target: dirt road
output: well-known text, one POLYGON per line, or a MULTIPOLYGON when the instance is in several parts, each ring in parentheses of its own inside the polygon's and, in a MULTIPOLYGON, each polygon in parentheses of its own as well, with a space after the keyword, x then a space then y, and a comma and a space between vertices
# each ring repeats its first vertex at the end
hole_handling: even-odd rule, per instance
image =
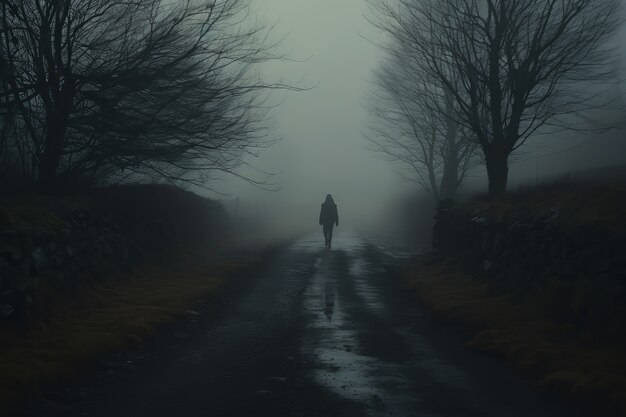
POLYGON ((301 238, 288 247, 264 270, 244 288, 235 292, 218 308, 199 308, 151 342, 145 349, 118 356, 101 364, 102 372, 47 395, 46 400, 33 402, 26 414, 41 416, 169 416, 428 416, 439 417, 576 416, 575 412, 539 393, 501 361, 467 350, 463 336, 432 319, 426 311, 386 268, 396 260, 382 245, 349 234, 338 234, 331 250, 323 248, 323 237, 315 235, 301 238))

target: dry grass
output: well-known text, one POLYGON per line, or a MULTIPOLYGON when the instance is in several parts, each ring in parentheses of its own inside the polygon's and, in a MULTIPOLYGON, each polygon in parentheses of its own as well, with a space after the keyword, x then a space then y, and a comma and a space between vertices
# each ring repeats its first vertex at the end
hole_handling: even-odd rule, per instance
POLYGON ((563 225, 576 227, 591 226, 613 230, 623 230, 626 226, 626 216, 624 216, 624 207, 626 207, 626 184, 618 183, 603 185, 576 182, 565 179, 521 188, 493 201, 487 196, 478 196, 465 206, 467 210, 472 211, 477 209, 494 219, 499 219, 514 215, 522 211, 528 214, 539 214, 548 209, 559 208, 561 212, 563 225))
POLYGON ((529 303, 513 303, 504 296, 495 296, 490 293, 484 281, 471 278, 462 272, 462 267, 457 260, 451 258, 444 261, 416 266, 407 273, 408 284, 418 292, 419 296, 439 317, 462 325, 472 336, 470 346, 499 355, 511 361, 523 371, 535 377, 541 385, 548 389, 561 392, 570 398, 593 407, 606 415, 626 416, 626 352, 618 347, 591 343, 585 334, 542 317, 539 306, 529 303))
MULTIPOLYGON (((100 223, 112 217, 116 231, 124 236, 131 250, 132 273, 124 269, 127 264, 116 259, 102 259, 89 271, 70 283, 42 282, 27 323, 6 321, 0 324, 0 414, 44 384, 79 375, 100 355, 139 343, 163 324, 172 321, 191 306, 195 300, 215 294, 235 272, 248 265, 257 263, 262 257, 257 249, 237 250, 233 252, 218 251, 228 236, 228 220, 221 206, 210 200, 172 186, 160 185, 126 185, 86 190, 79 194, 59 195, 23 194, 0 197, 0 230, 22 229, 26 236, 16 244, 26 254, 35 248, 29 230, 47 229, 54 232, 64 228, 73 229, 71 220, 78 211, 88 225, 98 228, 100 223)), ((12 250, 13 242, 0 243, 3 249, 12 250)))
POLYGON ((98 355, 139 343, 160 325, 174 320, 177 315, 190 308, 194 300, 213 294, 233 272, 258 260, 258 255, 232 255, 220 261, 211 261, 207 257, 187 254, 179 261, 168 266, 140 265, 131 273, 125 273, 107 280, 92 280, 69 297, 59 296, 49 308, 47 317, 30 324, 26 331, 3 331, 0 335, 0 401, 5 405, 18 399, 26 392, 31 392, 42 384, 61 378, 73 377, 79 373, 98 355))
POLYGON ((91 210, 95 209, 98 205, 84 196, 53 196, 34 194, 24 194, 17 196, 4 196, 0 198, 0 229, 20 228, 25 227, 44 227, 53 230, 57 230, 65 226, 65 221, 61 219, 60 214, 79 209, 87 209, 91 210))

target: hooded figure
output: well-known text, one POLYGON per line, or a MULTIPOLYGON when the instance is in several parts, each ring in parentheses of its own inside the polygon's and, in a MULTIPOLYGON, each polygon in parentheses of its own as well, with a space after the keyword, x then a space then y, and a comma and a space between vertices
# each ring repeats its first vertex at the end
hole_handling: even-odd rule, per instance
POLYGON ((337 207, 333 200, 332 196, 328 194, 324 203, 322 203, 321 208, 319 219, 319 224, 323 226, 323 230, 325 241, 325 246, 331 247, 332 236, 333 226, 338 226, 338 216, 337 207))

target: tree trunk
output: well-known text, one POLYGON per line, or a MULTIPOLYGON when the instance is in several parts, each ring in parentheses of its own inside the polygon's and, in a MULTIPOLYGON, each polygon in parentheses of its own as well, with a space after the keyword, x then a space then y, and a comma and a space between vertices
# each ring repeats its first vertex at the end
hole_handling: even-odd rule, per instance
POLYGON ((445 164, 444 171, 442 177, 440 191, 440 200, 449 199, 453 199, 456 195, 457 188, 458 182, 458 164, 451 162, 445 164))
POLYGON ((50 191, 55 187, 57 171, 58 170, 65 142, 69 112, 64 110, 60 114, 56 112, 49 116, 46 125, 46 134, 43 151, 39 162, 38 171, 38 181, 40 188, 44 191, 50 191))
POLYGON ((44 191, 50 191, 54 186, 56 174, 59 164, 60 156, 62 148, 62 138, 64 135, 64 130, 55 122, 48 123, 44 149, 39 163, 38 176, 38 181, 40 188, 44 191))
POLYGON ((56 96, 54 102, 57 105, 48 110, 46 121, 46 134, 43 151, 39 162, 38 171, 38 183, 42 190, 49 191, 55 186, 57 173, 65 145, 66 136, 75 93, 75 88, 71 75, 65 74, 66 80, 61 90, 56 96))
POLYGON ((458 174, 459 167, 458 144, 456 140, 458 124, 452 117, 452 109, 449 104, 447 112, 447 123, 445 141, 446 145, 444 159, 444 169, 441 181, 440 194, 440 200, 442 200, 455 197, 459 185, 458 174))
POLYGON ((492 144, 489 148, 485 150, 485 159, 488 177, 488 185, 489 195, 492 197, 499 197, 506 193, 506 189, 508 178, 508 158, 509 152, 507 152, 506 148, 497 144, 492 144))

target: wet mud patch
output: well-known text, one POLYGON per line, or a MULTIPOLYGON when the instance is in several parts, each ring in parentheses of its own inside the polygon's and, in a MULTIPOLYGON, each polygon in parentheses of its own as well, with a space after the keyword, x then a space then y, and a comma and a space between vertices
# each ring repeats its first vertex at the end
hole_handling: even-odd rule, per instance
MULTIPOLYGON (((338 252, 332 261, 335 272, 340 278, 337 282, 337 289, 343 301, 345 311, 349 315, 351 322, 362 325, 356 327, 356 336, 358 340, 358 349, 360 354, 376 358, 383 361, 394 363, 401 363, 410 359, 412 354, 404 339, 395 329, 394 323, 390 320, 388 314, 379 314, 384 305, 376 288, 362 282, 360 289, 353 272, 352 266, 356 262, 364 262, 358 253, 349 256, 344 252, 338 252), (363 292, 368 294, 367 298, 362 296, 363 292)), ((370 271, 367 276, 371 280, 378 279, 370 271)), ((364 273, 362 268, 359 273, 364 273)))
POLYGON ((307 331, 316 335, 309 346, 303 346, 316 360, 312 376, 316 382, 341 396, 364 406, 368 411, 367 415, 406 415, 414 401, 411 383, 406 379, 401 364, 404 358, 408 358, 408 352, 402 350, 402 342, 385 321, 380 309, 384 306, 378 302, 373 288, 355 286, 354 272, 363 273, 358 279, 367 280, 372 266, 358 257, 356 250, 335 249, 324 253, 316 264, 318 268, 306 293, 304 307, 312 312, 313 319, 309 321, 307 331), (327 314, 332 307, 333 315, 327 314), (356 262, 361 266, 355 269, 356 262), (370 295, 364 297, 365 292, 370 295))

